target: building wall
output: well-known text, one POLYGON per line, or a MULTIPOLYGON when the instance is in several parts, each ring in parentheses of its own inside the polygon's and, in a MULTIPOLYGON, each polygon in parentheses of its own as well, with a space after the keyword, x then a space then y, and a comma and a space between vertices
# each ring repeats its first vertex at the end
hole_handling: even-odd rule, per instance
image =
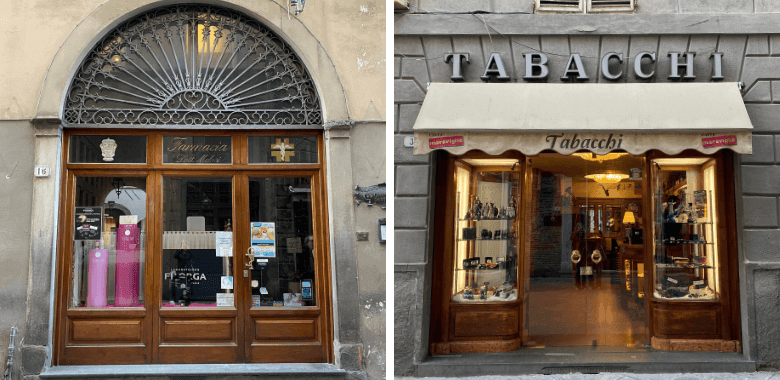
POLYGON ((8 352, 11 326, 18 328, 14 346, 18 348, 25 331, 25 318, 27 306, 27 284, 33 279, 29 277, 30 261, 29 251, 33 181, 33 133, 32 128, 27 121, 0 121, 0 134, 8 141, 14 141, 0 150, 0 195, 0 209, 5 216, 0 223, 0 295, 0 359, 0 367, 5 368, 5 362, 8 352))
MULTIPOLYGON (((0 119, 29 119, 35 116, 35 112, 44 79, 56 53, 78 24, 84 21, 95 22, 87 17, 100 8, 115 3, 109 0, 66 0, 59 2, 56 7, 46 0, 26 0, 10 2, 0 15, 0 51, 4 52, 0 57, 0 72, 13 74, 0 76, 0 88, 15 90, 0 100, 0 119)), ((300 20, 322 45, 329 54, 340 76, 353 119, 362 120, 385 120, 385 50, 385 33, 377 33, 385 28, 384 2, 377 0, 372 1, 308 2, 305 11, 297 16, 290 14, 291 18, 300 20)), ((250 9, 264 8, 269 4, 273 5, 273 11, 265 12, 262 16, 280 24, 289 22, 286 8, 270 0, 252 0, 248 1, 215 1, 214 4, 227 5, 239 10, 243 7, 250 9)), ((83 50, 89 49, 96 41, 85 40, 83 50)), ((289 35, 287 42, 296 46, 296 35, 289 35)), ((161 6, 175 1, 154 1, 161 6)), ((130 7, 127 11, 131 12, 138 7, 130 7)))
MULTIPOLYGON (((10 326, 18 326, 14 359, 14 378, 33 377, 50 365, 51 351, 52 268, 59 185, 57 166, 60 137, 58 114, 69 76, 81 62, 79 57, 121 21, 150 8, 185 2, 176 0, 70 0, 54 3, 42 0, 23 0, 9 3, 0 14, 0 88, 11 89, 0 96, 0 131, 5 138, 0 143, 0 167, 4 176, 0 191, 5 216, 0 234, 0 267, 4 268, 0 282, 0 374, 4 371, 10 326), (55 171, 51 178, 33 179, 32 172, 35 164, 48 164, 55 171), (41 105, 54 98, 54 111, 41 114, 41 105)), ((383 1, 308 2, 303 13, 297 16, 287 11, 282 2, 270 0, 215 0, 198 2, 231 8, 255 17, 281 34, 288 43, 305 55, 301 57, 313 75, 328 79, 315 82, 324 95, 342 106, 325 110, 326 151, 340 151, 328 162, 330 231, 335 314, 343 318, 334 322, 337 365, 352 371, 362 371, 372 378, 384 378, 384 276, 376 270, 385 266, 385 247, 377 241, 377 219, 385 217, 383 209, 355 205, 351 193, 355 185, 366 186, 384 182, 384 144, 376 138, 377 131, 385 129, 385 5, 383 1), (357 242, 355 231, 370 231, 369 242, 357 242), (341 286, 337 279, 349 279, 341 286)))
POLYGON ((513 82, 523 82, 524 66, 523 53, 541 51, 548 55, 549 83, 559 83, 570 54, 581 53, 590 83, 606 82, 599 71, 600 58, 607 52, 625 53, 623 82, 640 82, 633 74, 633 58, 639 51, 657 52, 656 77, 649 82, 666 82, 670 71, 668 52, 697 51, 694 62, 697 81, 710 82, 711 70, 710 51, 724 52, 723 71, 727 82, 744 82, 746 91, 743 98, 755 129, 753 139, 754 153, 736 158, 738 232, 729 238, 740 239, 740 307, 744 353, 762 368, 780 368, 780 349, 771 343, 780 339, 780 327, 775 316, 780 312, 780 232, 779 218, 780 170, 776 170, 780 157, 780 60, 780 26, 780 3, 767 0, 740 0, 712 2, 673 0, 637 0, 637 15, 533 15, 533 0, 474 0, 470 1, 412 0, 408 12, 395 15, 394 97, 395 127, 394 132, 396 232, 395 261, 395 374, 414 374, 414 366, 427 356, 429 339, 432 238, 436 232, 431 219, 434 203, 435 155, 412 156, 412 148, 403 147, 404 138, 413 135, 412 128, 430 82, 450 82, 452 67, 443 61, 444 53, 470 52, 471 63, 464 68, 465 82, 478 82, 490 53, 499 52, 513 82), (517 12, 510 14, 457 14, 477 10, 496 12, 517 12))

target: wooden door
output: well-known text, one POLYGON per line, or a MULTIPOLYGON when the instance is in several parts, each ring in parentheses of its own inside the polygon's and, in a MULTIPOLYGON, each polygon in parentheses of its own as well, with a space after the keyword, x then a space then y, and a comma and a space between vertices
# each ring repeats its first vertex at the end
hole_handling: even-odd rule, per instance
POLYGON ((257 172, 242 173, 242 214, 236 229, 243 262, 241 275, 236 282, 240 288, 236 295, 242 297, 246 358, 247 362, 323 362, 329 357, 328 331, 329 318, 325 312, 328 294, 325 267, 316 263, 327 262, 324 223, 322 223, 323 207, 322 187, 319 173, 311 171, 257 172), (275 239, 273 249, 267 243, 275 239))

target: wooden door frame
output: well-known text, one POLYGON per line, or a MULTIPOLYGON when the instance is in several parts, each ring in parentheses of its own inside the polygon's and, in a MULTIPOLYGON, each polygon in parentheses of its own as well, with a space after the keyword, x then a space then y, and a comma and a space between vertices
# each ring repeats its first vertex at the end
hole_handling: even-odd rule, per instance
MULTIPOLYGON (((128 359, 128 350, 105 350, 106 345, 93 344, 93 353, 78 358, 65 354, 70 340, 68 325, 71 316, 80 316, 87 319, 104 318, 106 325, 119 318, 140 318, 143 335, 138 343, 127 345, 129 350, 143 348, 129 361, 139 364, 160 362, 161 317, 169 313, 181 316, 203 313, 205 309, 168 311, 161 308, 159 302, 162 287, 161 266, 162 255, 154 252, 161 252, 162 218, 162 179, 166 177, 231 177, 234 228, 240 214, 248 215, 239 208, 247 204, 240 193, 250 175, 283 177, 308 176, 312 179, 312 219, 314 227, 315 253, 315 296, 317 300, 317 339, 321 347, 319 360, 307 360, 333 363, 333 322, 331 292, 332 286, 328 218, 324 133, 320 130, 149 130, 107 129, 65 129, 63 134, 61 191, 59 205, 61 211, 58 222, 58 231, 56 273, 53 364, 57 365, 72 364, 112 364, 128 359), (145 272, 144 281, 145 299, 143 308, 110 310, 80 310, 69 308, 69 299, 71 280, 70 262, 73 247, 71 230, 75 200, 75 177, 81 175, 103 177, 129 176, 146 177, 147 208, 145 272), (147 135, 146 164, 68 164, 71 137, 75 135, 147 135), (231 136, 232 164, 162 164, 162 137, 171 135, 184 136, 231 136), (248 136, 317 136, 318 162, 313 164, 248 164, 248 136), (104 351, 116 351, 107 355, 104 351)), ((249 339, 244 340, 249 324, 245 318, 250 315, 246 302, 251 302, 251 297, 239 290, 245 258, 236 247, 249 238, 237 236, 237 230, 234 234, 234 276, 241 279, 234 284, 234 308, 207 310, 210 318, 234 314, 237 325, 233 327, 237 362, 244 362, 248 357, 245 351, 249 346, 249 339)), ((278 310, 277 314, 287 317, 298 315, 312 315, 312 310, 278 310)), ((218 358, 214 360, 208 356, 179 362, 185 363, 227 362, 218 358)), ((275 361, 298 362, 293 354, 289 359, 275 361)))
MULTIPOLYGON (((522 250, 525 242, 523 234, 525 226, 524 220, 525 204, 522 200, 527 192, 524 186, 526 173, 525 156, 517 152, 509 152, 499 155, 490 155, 480 152, 473 151, 460 155, 452 155, 446 152, 439 152, 436 157, 436 191, 434 215, 434 245, 432 258, 431 323, 429 334, 429 355, 472 352, 494 352, 509 351, 519 348, 522 338, 524 321, 521 306, 525 301, 523 297, 523 265, 522 250), (453 189, 456 187, 456 168, 464 166, 459 160, 463 158, 509 158, 518 160, 520 181, 518 190, 520 201, 517 206, 518 242, 517 274, 518 300, 504 303, 477 304, 473 305, 453 303, 451 299, 453 283, 453 270, 456 264, 454 258, 455 217, 456 201, 453 189), (499 311, 506 312, 510 309, 517 311, 517 333, 503 339, 499 337, 480 337, 472 339, 455 338, 454 333, 454 315, 459 312, 486 311, 499 311)), ((506 165, 498 167, 487 167, 488 170, 499 168, 505 169, 506 165)), ((474 181, 470 179, 471 187, 476 186, 474 181)))
MULTIPOLYGON (((739 315, 739 304, 740 300, 739 287, 738 252, 736 212, 735 168, 733 163, 734 153, 725 149, 709 155, 694 150, 687 150, 676 155, 668 155, 658 151, 651 151, 646 154, 645 176, 647 180, 646 188, 652 187, 652 175, 651 160, 659 158, 697 157, 715 159, 715 183, 717 195, 713 202, 717 202, 719 259, 720 298, 713 301, 700 301, 688 302, 700 311, 703 305, 714 305, 719 314, 717 332, 707 339, 716 339, 741 342, 741 319, 739 315)), ((646 285, 650 290, 654 289, 654 276, 653 249, 652 245, 645 245, 646 268, 651 268, 646 276, 646 285)), ((651 294, 648 304, 656 304, 665 309, 684 309, 685 301, 656 301, 651 294)), ((655 336, 657 327, 653 313, 653 305, 651 305, 648 314, 649 319, 650 336, 655 336)), ((701 336, 679 336, 682 348, 686 339, 701 340, 701 336)), ((650 226, 652 222, 651 214, 647 212, 643 215, 645 226, 650 226)), ((651 210, 652 204, 651 196, 647 196, 645 203, 647 210, 651 210)))

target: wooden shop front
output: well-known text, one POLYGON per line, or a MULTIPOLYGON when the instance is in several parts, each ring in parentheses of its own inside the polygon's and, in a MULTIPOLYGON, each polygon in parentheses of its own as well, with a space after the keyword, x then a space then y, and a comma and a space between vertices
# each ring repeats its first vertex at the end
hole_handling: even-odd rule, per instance
MULTIPOLYGON (((536 99, 523 98, 523 94, 534 94, 526 85, 489 85, 495 103, 480 109, 478 84, 432 84, 415 125, 415 154, 428 154, 437 149, 437 169, 430 354, 513 351, 524 347, 597 346, 696 351, 740 351, 736 209, 733 171, 735 154, 751 154, 750 123, 735 84, 678 84, 682 96, 671 101, 698 107, 676 107, 672 112, 662 99, 666 90, 653 84, 601 87, 594 92, 611 91, 614 99, 639 93, 647 102, 612 104, 618 111, 602 117, 597 96, 573 114, 561 103, 556 113, 536 99), (710 98, 695 96, 703 91, 732 101, 729 107, 700 106, 710 98), (502 101, 533 105, 545 110, 501 108, 502 101), (631 114, 656 115, 650 120, 631 114)), ((583 100, 589 86, 575 86, 583 100)))
POLYGON ((332 360, 332 340, 326 198, 322 133, 315 131, 135 131, 105 130, 66 131, 61 206, 62 212, 59 233, 55 364, 225 363, 244 362, 328 362, 332 360))

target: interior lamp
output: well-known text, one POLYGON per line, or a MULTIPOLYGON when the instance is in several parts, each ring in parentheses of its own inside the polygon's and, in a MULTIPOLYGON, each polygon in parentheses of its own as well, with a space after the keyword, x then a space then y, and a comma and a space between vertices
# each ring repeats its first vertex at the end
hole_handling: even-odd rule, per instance
POLYGON ((629 175, 621 173, 614 171, 607 171, 607 172, 585 175, 584 177, 595 181, 598 183, 614 184, 620 182, 621 180, 629 178, 629 175))
POLYGON ((622 223, 625 225, 632 225, 636 223, 635 217, 633 212, 631 211, 626 211, 623 217, 623 219, 622 223))
POLYGON ((598 161, 600 164, 601 162, 616 159, 628 155, 628 153, 609 153, 602 155, 598 155, 594 153, 573 153, 572 155, 588 161, 598 161))

